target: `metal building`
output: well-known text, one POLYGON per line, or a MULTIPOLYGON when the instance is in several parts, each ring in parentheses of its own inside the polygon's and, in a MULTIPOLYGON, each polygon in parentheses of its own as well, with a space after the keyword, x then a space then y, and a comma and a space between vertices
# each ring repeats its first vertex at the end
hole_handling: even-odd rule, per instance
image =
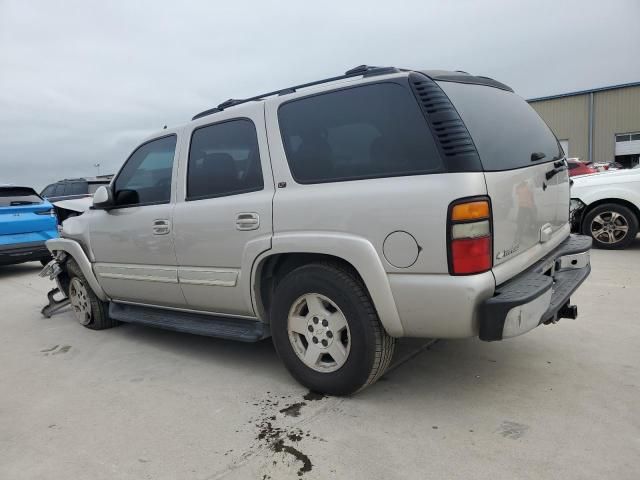
POLYGON ((631 83, 538 98, 528 100, 532 106, 553 130, 569 157, 577 157, 583 160, 595 162, 607 162, 615 160, 626 167, 630 167, 640 163, 640 82, 631 83))

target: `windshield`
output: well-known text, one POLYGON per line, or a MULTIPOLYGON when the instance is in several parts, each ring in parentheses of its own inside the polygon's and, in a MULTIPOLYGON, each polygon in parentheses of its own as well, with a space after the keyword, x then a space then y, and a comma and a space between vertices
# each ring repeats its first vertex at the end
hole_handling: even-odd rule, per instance
POLYGON ((473 85, 449 82, 437 82, 449 97, 463 120, 475 144, 485 171, 499 171, 526 167, 560 159, 563 155, 560 145, 555 136, 543 120, 526 101, 514 93, 496 88, 478 85, 473 85))
POLYGON ((43 203, 42 198, 37 195, 31 188, 21 188, 4 188, 0 189, 0 207, 27 205, 39 204, 43 203))

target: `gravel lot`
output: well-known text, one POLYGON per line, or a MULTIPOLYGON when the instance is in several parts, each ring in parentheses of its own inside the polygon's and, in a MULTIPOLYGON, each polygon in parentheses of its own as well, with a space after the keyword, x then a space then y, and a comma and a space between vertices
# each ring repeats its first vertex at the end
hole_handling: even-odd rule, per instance
POLYGON ((593 251, 593 273, 574 298, 580 309, 579 319, 539 328, 520 338, 491 344, 478 341, 402 341, 393 369, 379 383, 354 398, 316 398, 293 381, 279 362, 270 341, 244 344, 127 325, 99 333, 77 325, 68 311, 45 320, 39 312, 51 283, 37 277, 39 263, 0 268, 0 479, 325 479, 329 478, 370 479, 422 478, 465 479, 638 479, 640 468, 640 274, 640 240, 628 251, 593 251))

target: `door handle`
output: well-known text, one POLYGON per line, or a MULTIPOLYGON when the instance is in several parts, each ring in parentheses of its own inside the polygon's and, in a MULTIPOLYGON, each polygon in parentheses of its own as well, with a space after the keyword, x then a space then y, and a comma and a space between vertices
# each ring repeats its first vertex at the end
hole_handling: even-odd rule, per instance
POLYGON ((153 227, 152 227, 154 236, 155 235, 165 235, 169 233, 170 233, 170 224, 169 220, 163 219, 158 219, 153 221, 153 227))
POLYGON ((243 231, 250 230, 254 230, 258 229, 260 224, 259 217, 257 213, 250 212, 248 213, 238 213, 236 216, 236 228, 243 231))

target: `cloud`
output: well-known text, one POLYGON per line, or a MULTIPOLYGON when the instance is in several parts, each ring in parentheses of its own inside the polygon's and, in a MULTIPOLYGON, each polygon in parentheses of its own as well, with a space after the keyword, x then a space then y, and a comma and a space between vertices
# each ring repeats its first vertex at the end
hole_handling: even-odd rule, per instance
POLYGON ((640 65, 626 35, 637 28, 640 6, 636 0, 600 1, 434 1, 428 0, 381 2, 364 1, 280 2, 263 1, 115 2, 0 0, 0 181, 41 186, 58 179, 98 173, 93 165, 101 162, 103 172, 115 172, 132 149, 146 136, 166 125, 188 122, 192 115, 231 97, 237 98, 338 74, 360 63, 421 68, 459 69, 493 77, 511 85, 521 96, 530 97, 640 80, 640 65))

